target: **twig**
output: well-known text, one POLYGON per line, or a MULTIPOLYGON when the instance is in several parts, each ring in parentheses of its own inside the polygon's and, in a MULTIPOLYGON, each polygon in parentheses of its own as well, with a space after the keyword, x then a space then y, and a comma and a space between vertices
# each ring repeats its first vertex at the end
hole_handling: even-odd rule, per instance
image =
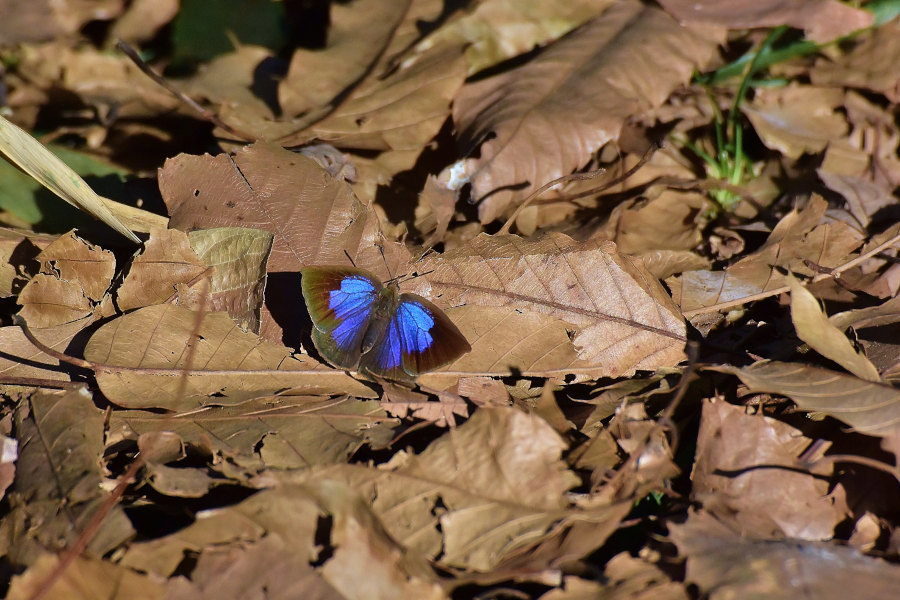
POLYGON ((205 120, 224 130, 242 141, 251 142, 260 137, 245 132, 224 122, 214 113, 204 108, 191 98, 176 88, 170 83, 150 68, 130 45, 122 41, 118 41, 116 45, 117 49, 126 54, 131 61, 145 74, 175 97, 194 110, 205 120))
MULTIPOLYGON (((789 286, 782 286, 774 289, 743 297, 738 299, 688 311, 683 311, 683 316, 689 319, 695 315, 727 309, 791 291, 789 286)), ((834 268, 827 273, 822 273, 812 278, 810 282, 815 283, 830 278, 836 279, 842 273, 873 257, 888 248, 900 242, 900 233, 875 248, 844 264, 834 268)))

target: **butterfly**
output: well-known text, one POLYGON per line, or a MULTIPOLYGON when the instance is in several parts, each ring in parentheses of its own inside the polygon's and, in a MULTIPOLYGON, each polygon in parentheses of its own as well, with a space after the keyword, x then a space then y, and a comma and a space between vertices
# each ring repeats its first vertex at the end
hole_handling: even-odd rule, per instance
POLYGON ((400 381, 415 379, 418 375, 450 363, 471 350, 470 344, 449 318, 434 304, 418 295, 400 292, 395 281, 385 285, 371 273, 361 268, 335 267, 309 267, 301 270, 301 287, 308 311, 313 322, 312 339, 321 356, 337 367, 400 381))

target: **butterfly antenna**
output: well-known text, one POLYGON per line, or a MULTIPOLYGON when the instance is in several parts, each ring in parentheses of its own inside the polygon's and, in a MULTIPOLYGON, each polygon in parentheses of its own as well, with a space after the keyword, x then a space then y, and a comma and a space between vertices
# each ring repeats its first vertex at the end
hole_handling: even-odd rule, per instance
POLYGON ((356 268, 356 266, 355 262, 346 249, 344 249, 344 253, 347 257, 353 267, 356 268))

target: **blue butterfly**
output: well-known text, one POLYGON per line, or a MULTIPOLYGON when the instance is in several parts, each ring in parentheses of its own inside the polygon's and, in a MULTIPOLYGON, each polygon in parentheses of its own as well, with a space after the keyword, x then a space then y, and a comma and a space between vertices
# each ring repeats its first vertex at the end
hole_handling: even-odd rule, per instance
POLYGON ((471 350, 470 344, 449 318, 436 306, 420 296, 408 293, 400 293, 395 282, 385 286, 372 274, 362 269, 345 267, 309 267, 301 270, 303 295, 313 324, 312 339, 321 356, 337 367, 396 380, 411 380, 423 373, 450 363, 471 350))

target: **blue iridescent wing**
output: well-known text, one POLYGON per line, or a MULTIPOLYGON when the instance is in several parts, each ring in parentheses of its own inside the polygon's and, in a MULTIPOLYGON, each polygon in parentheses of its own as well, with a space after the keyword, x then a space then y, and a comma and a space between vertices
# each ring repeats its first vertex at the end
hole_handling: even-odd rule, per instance
POLYGON ((323 358, 339 367, 355 370, 359 363, 363 338, 370 325, 374 306, 383 285, 372 275, 361 269, 342 267, 310 267, 301 270, 302 278, 301 285, 304 298, 313 324, 312 339, 323 358))
POLYGON ((360 364, 362 370, 390 379, 407 380, 450 363, 472 349, 466 339, 453 323, 437 306, 417 295, 405 293, 401 296, 382 336, 370 351, 362 357, 360 364))

